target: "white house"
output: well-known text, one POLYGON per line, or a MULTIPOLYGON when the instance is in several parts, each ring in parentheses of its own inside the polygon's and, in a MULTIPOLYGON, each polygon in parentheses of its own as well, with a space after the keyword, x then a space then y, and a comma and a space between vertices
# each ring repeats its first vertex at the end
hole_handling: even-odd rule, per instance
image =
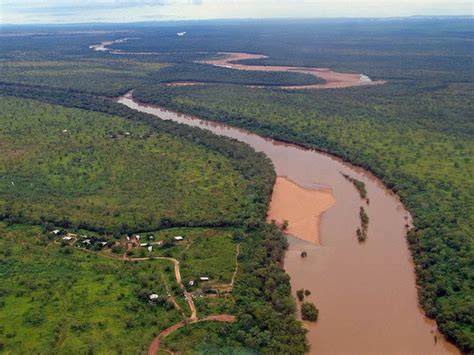
POLYGON ((201 278, 200 276, 200 281, 209 281, 209 277, 203 276, 201 278))
POLYGON ((174 239, 176 241, 182 241, 184 238, 181 236, 175 236, 174 239))
POLYGON ((189 286, 193 286, 194 284, 194 280, 190 280, 188 284, 189 286))
POLYGON ((55 231, 54 229, 51 233, 56 235, 61 231, 57 229, 55 231))
POLYGON ((62 239, 66 241, 69 241, 74 238, 71 236, 64 236, 62 239))
POLYGON ((149 246, 148 249, 149 252, 152 252, 153 248, 153 246, 149 246))
POLYGON ((150 300, 155 300, 159 298, 159 295, 157 294, 151 294, 149 297, 150 300))
POLYGON ((142 247, 145 247, 149 244, 147 243, 140 243, 141 248, 142 247))

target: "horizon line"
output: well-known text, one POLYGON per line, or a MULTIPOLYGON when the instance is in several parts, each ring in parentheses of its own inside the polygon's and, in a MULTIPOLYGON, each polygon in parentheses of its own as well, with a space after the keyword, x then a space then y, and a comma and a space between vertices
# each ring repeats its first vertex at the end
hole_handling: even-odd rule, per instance
POLYGON ((145 20, 137 20, 120 22, 114 21, 77 22, 51 22, 11 23, 0 23, 0 29, 5 26, 32 26, 37 25, 52 26, 90 25, 116 25, 139 24, 165 23, 170 22, 174 23, 179 22, 199 22, 222 21, 243 21, 266 20, 294 20, 298 21, 311 20, 380 20, 415 19, 444 19, 469 18, 474 19, 474 14, 458 14, 456 15, 419 15, 397 16, 371 16, 367 17, 357 16, 338 16, 316 17, 253 17, 231 18, 224 18, 194 19, 167 19, 145 20))

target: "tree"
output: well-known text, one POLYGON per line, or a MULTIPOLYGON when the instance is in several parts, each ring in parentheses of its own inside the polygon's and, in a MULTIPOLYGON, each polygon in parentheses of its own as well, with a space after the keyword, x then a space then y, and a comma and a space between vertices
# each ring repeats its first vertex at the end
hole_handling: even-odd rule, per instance
POLYGON ((296 294, 299 301, 303 301, 304 299, 304 289, 300 289, 296 291, 296 294))
POLYGON ((317 321, 319 315, 319 311, 318 310, 314 304, 309 302, 304 302, 301 306, 301 311, 302 319, 304 320, 313 321, 313 322, 317 321))

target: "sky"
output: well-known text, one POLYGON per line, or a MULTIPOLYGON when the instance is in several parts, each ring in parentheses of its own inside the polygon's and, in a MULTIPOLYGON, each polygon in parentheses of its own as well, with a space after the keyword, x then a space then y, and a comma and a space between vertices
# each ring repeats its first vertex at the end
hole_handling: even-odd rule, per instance
POLYGON ((33 0, 0 0, 0 19, 3 24, 49 23, 119 22, 202 19, 249 18, 298 18, 353 17, 391 17, 425 15, 434 16, 473 15, 473 0, 33 0))

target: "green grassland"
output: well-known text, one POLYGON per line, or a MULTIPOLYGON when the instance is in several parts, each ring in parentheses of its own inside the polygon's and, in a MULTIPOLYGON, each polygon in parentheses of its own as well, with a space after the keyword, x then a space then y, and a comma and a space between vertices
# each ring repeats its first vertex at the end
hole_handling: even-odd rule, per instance
POLYGON ((107 230, 152 228, 160 225, 161 220, 171 220, 180 223, 210 224, 231 223, 239 218, 239 212, 242 207, 251 204, 250 197, 246 196, 247 184, 232 166, 232 162, 218 154, 166 134, 154 132, 145 125, 102 114, 59 107, 32 101, 3 97, 0 102, 0 130, 2 150, 0 169, 0 207, 2 214, 32 221, 61 221, 67 225, 82 226, 93 226, 107 230))
POLYGON ((152 303, 138 297, 138 291, 149 286, 157 294, 166 295, 166 287, 173 289, 173 278, 167 276, 166 261, 154 261, 150 263, 125 263, 104 258, 72 248, 51 243, 38 227, 23 226, 9 227, 2 223, 0 229, 0 338, 1 352, 5 354, 32 353, 42 354, 53 353, 145 353, 148 345, 157 333, 181 319, 179 310, 152 303))

